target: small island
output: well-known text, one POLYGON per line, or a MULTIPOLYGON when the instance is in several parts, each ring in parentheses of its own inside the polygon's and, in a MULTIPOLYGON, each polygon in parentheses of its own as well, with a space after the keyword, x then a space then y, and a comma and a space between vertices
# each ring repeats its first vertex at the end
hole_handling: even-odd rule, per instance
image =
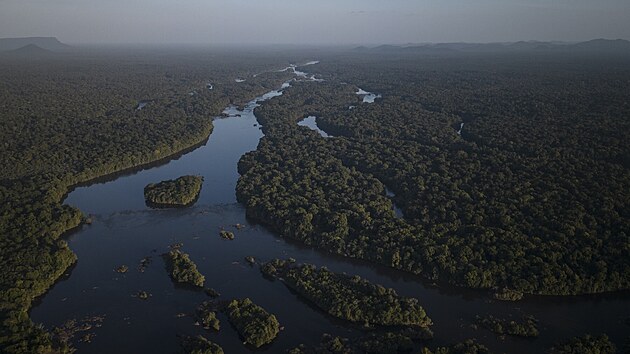
POLYGON ((167 262, 167 268, 173 280, 178 283, 185 283, 197 287, 203 287, 205 278, 197 269, 196 265, 190 258, 188 254, 184 253, 177 249, 175 249, 164 255, 167 262))
POLYGON ((148 184, 144 189, 145 200, 148 206, 153 207, 183 207, 192 205, 198 198, 203 182, 203 176, 184 175, 174 180, 163 181, 156 184, 154 183, 148 184))
POLYGON ((215 343, 210 341, 204 337, 200 335, 195 337, 185 336, 180 339, 181 341, 182 350, 181 353, 186 354, 224 354, 223 350, 220 346, 215 343))
POLYGON ((371 283, 357 276, 353 276, 331 272, 324 267, 318 268, 314 265, 306 264, 298 265, 292 260, 284 260, 276 259, 264 264, 260 269, 265 276, 272 278, 280 278, 291 289, 330 315, 348 321, 363 324, 368 327, 381 326, 406 327, 417 331, 420 337, 432 323, 417 299, 400 296, 392 289, 371 283))
POLYGON ((221 230, 220 233, 221 238, 228 240, 233 240, 235 237, 234 233, 229 231, 223 230, 221 230))
POLYGON ((216 331, 220 331, 220 322, 216 315, 217 315, 211 302, 204 301, 197 309, 197 314, 198 322, 202 325, 204 329, 213 329, 216 331))
POLYGON ((244 343, 258 348, 273 341, 279 333, 280 327, 279 323, 274 315, 269 313, 261 307, 253 303, 248 297, 242 300, 236 299, 231 301, 226 309, 229 320, 234 326, 244 340, 244 343))

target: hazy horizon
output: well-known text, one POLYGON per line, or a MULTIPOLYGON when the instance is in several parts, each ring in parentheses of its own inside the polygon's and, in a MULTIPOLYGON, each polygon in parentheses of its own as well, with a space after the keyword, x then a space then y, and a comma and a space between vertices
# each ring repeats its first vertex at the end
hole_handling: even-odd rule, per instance
POLYGON ((137 0, 132 2, 119 0, 63 0, 57 1, 33 0, 0 0, 0 37, 50 36, 71 44, 204 44, 227 45, 278 44, 322 45, 431 43, 444 42, 512 42, 526 40, 574 42, 598 38, 630 39, 630 2, 618 0, 606 0, 595 3, 587 0, 481 0, 473 2, 462 0, 435 1, 427 0, 396 0, 387 2, 372 0, 321 0, 314 2, 295 0, 217 0, 213 1, 191 0, 184 4, 166 0, 137 0))

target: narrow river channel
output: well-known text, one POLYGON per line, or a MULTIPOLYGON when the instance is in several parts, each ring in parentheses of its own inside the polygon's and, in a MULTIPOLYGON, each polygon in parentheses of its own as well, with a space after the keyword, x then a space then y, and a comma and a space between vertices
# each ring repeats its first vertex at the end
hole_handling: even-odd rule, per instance
POLYGON ((576 297, 526 297, 523 301, 512 303, 491 300, 485 292, 438 286, 398 271, 333 256, 289 242, 246 220, 244 208, 236 202, 235 187, 238 179, 237 162, 244 153, 255 150, 263 134, 253 112, 256 106, 279 95, 291 86, 285 83, 280 90, 270 92, 252 101, 242 110, 232 107, 225 109, 229 117, 215 119, 213 132, 205 145, 166 164, 73 190, 64 202, 93 215, 93 223, 70 236, 69 243, 79 262, 31 310, 32 319, 50 329, 69 320, 104 315, 102 326, 93 330, 91 343, 75 343, 80 353, 175 353, 179 350, 177 334, 202 334, 223 347, 227 354, 253 352, 243 345, 223 314, 219 314, 221 331, 214 333, 195 325, 194 311, 201 302, 209 299, 203 292, 175 286, 167 274, 161 256, 171 244, 183 242, 182 250, 190 255, 206 278, 206 286, 216 289, 224 300, 247 297, 276 315, 284 329, 273 343, 256 351, 267 353, 280 353, 300 343, 316 344, 324 332, 353 338, 364 333, 361 328, 333 319, 298 297, 278 281, 272 282, 262 277, 257 265, 249 266, 243 257, 252 255, 258 262, 280 257, 326 266, 331 270, 360 275, 372 281, 396 289, 401 295, 417 297, 434 323, 435 338, 429 345, 443 345, 474 336, 496 352, 535 353, 551 345, 555 339, 595 332, 606 332, 614 341, 621 342, 630 328, 624 322, 630 315, 630 298, 628 294, 576 297), (143 191, 145 184, 173 178, 186 174, 203 175, 204 183, 199 200, 192 208, 155 210, 145 206, 143 191), (540 319, 540 338, 533 340, 509 338, 502 339, 485 330, 470 327, 476 315, 488 315, 519 319, 524 313, 540 319), (235 241, 225 241, 218 236, 222 226, 235 232, 235 241), (132 296, 141 290, 150 293, 150 299, 142 300, 132 296), (141 260, 147 256, 150 261, 144 272, 138 270, 141 260), (127 265, 130 269, 125 275, 114 271, 119 265, 127 265), (234 228, 235 223, 245 225, 240 231, 234 228))

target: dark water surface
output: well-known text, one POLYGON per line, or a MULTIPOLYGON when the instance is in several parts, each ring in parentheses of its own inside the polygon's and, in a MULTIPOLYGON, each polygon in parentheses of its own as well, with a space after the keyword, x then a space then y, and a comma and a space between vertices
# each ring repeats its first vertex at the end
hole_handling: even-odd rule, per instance
MULTIPOLYGON (((255 149, 262 134, 253 112, 257 103, 253 100, 242 112, 231 106, 225 113, 242 116, 214 120, 215 128, 206 145, 164 165, 117 178, 111 181, 78 188, 69 194, 65 202, 93 215, 94 222, 70 236, 69 244, 78 257, 78 262, 64 279, 55 285, 31 311, 31 318, 49 328, 60 325, 68 319, 105 315, 103 326, 93 331, 95 336, 91 343, 76 343, 80 353, 175 353, 179 350, 177 334, 203 334, 223 347, 226 353, 250 353, 252 349, 244 346, 223 314, 219 314, 222 329, 217 333, 195 326, 194 311, 201 302, 210 299, 202 292, 176 286, 169 278, 161 255, 172 243, 183 242, 182 250, 190 255, 206 278, 206 285, 219 291, 223 300, 247 297, 276 315, 284 329, 272 344, 256 351, 279 354, 300 343, 317 343, 323 332, 352 337, 363 334, 360 328, 329 317, 302 300, 278 281, 272 282, 262 277, 257 266, 249 266, 243 257, 251 255, 261 262, 277 257, 295 257, 298 261, 326 265, 329 269, 360 275, 374 282, 395 288, 402 295, 418 297, 434 324, 435 339, 429 345, 443 345, 474 336, 495 351, 513 353, 537 353, 550 346, 556 339, 589 333, 607 333, 619 346, 630 329, 624 322, 630 315, 630 296, 626 294, 574 297, 526 297, 523 301, 512 303, 491 300, 486 293, 431 285, 416 277, 381 267, 328 255, 280 239, 267 230, 246 220, 244 207, 236 203, 237 162, 244 153, 255 149), (199 199, 193 208, 153 210, 145 205, 143 191, 145 184, 175 178, 187 174, 204 175, 204 184, 199 199), (511 338, 501 339, 486 330, 470 328, 475 316, 487 314, 518 319, 523 315, 533 315, 540 320, 540 337, 534 340, 511 338), (235 231, 236 239, 228 242, 218 237, 221 226, 235 231), (151 257, 151 262, 143 273, 136 269, 144 257, 151 257), (151 297, 144 301, 133 296, 139 289, 152 293, 151 297), (114 269, 123 264, 130 266, 127 274, 117 274, 114 269), (231 228, 236 222, 247 226, 242 231, 231 228)), ((282 93, 273 91, 258 100, 269 99, 282 93)))

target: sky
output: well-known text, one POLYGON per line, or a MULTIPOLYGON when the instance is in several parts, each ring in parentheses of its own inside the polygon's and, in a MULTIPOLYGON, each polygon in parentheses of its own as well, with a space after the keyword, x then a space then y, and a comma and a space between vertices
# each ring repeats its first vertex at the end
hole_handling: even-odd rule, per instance
POLYGON ((525 40, 539 40, 578 41, 597 38, 630 39, 630 0, 24 0, 0 0, 0 37, 54 36, 67 43, 127 43, 238 44, 393 44, 439 42, 503 42, 525 40))

